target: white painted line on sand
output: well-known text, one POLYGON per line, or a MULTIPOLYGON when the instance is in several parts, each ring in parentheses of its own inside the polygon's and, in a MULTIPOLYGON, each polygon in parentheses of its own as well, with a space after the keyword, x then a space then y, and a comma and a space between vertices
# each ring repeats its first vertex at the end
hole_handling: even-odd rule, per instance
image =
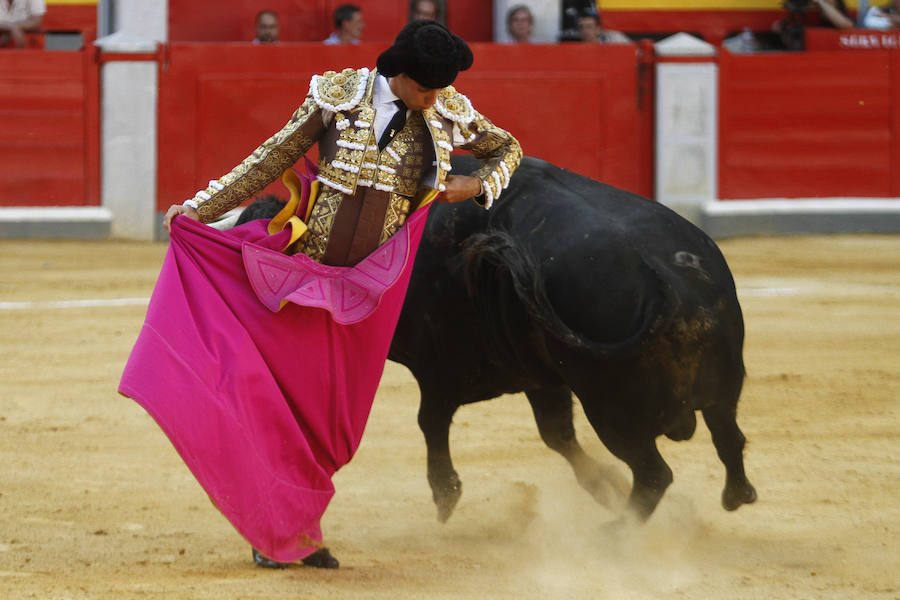
POLYGON ((114 299, 94 299, 51 301, 9 302, 0 302, 0 310, 56 309, 75 308, 94 308, 145 305, 149 304, 149 298, 118 298, 114 299))

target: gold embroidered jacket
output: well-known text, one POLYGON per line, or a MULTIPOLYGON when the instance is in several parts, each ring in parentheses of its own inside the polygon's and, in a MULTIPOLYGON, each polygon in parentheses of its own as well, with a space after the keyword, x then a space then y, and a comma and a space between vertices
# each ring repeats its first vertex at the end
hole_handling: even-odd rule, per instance
POLYGON ((486 209, 501 194, 522 156, 521 147, 514 137, 474 110, 469 100, 451 86, 443 89, 433 108, 413 113, 413 117, 420 115, 430 133, 433 153, 426 157, 413 152, 400 135, 379 153, 373 130, 375 114, 372 101, 376 72, 363 68, 328 72, 312 77, 309 94, 284 127, 260 146, 229 173, 215 180, 185 203, 197 210, 203 222, 210 222, 252 197, 284 172, 318 142, 320 158, 318 179, 323 185, 348 195, 354 194, 359 186, 366 186, 412 198, 425 186, 441 191, 451 168, 449 160, 451 151, 456 147, 468 150, 484 164, 471 175, 481 179, 486 209), (424 181, 412 178, 414 174, 422 174, 422 161, 431 159, 432 164, 424 181))

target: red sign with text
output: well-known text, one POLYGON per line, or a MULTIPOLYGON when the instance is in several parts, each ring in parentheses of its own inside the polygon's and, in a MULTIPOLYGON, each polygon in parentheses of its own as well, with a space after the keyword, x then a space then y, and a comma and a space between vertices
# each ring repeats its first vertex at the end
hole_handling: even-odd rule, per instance
POLYGON ((805 32, 806 50, 883 50, 900 48, 900 30, 879 31, 868 29, 860 29, 838 30, 827 28, 807 28, 805 32))

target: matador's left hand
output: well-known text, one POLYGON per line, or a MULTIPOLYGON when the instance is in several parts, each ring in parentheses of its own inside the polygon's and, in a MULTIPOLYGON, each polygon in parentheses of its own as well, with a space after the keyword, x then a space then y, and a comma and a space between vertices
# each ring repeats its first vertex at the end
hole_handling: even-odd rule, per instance
POLYGON ((451 203, 460 202, 479 195, 482 193, 481 184, 481 180, 475 177, 462 175, 450 175, 443 181, 446 188, 443 193, 436 197, 438 201, 451 203))

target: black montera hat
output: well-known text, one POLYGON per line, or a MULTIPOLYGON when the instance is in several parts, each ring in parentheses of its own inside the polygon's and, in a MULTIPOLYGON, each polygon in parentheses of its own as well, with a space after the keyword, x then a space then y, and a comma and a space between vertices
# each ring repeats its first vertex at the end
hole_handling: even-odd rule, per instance
POLYGON ((392 46, 383 52, 377 59, 377 67, 380 74, 391 77, 404 73, 422 86, 433 89, 443 88, 453 83, 459 71, 468 69, 473 64, 473 55, 466 42, 435 21, 427 20, 418 20, 410 23, 401 30, 392 46))

